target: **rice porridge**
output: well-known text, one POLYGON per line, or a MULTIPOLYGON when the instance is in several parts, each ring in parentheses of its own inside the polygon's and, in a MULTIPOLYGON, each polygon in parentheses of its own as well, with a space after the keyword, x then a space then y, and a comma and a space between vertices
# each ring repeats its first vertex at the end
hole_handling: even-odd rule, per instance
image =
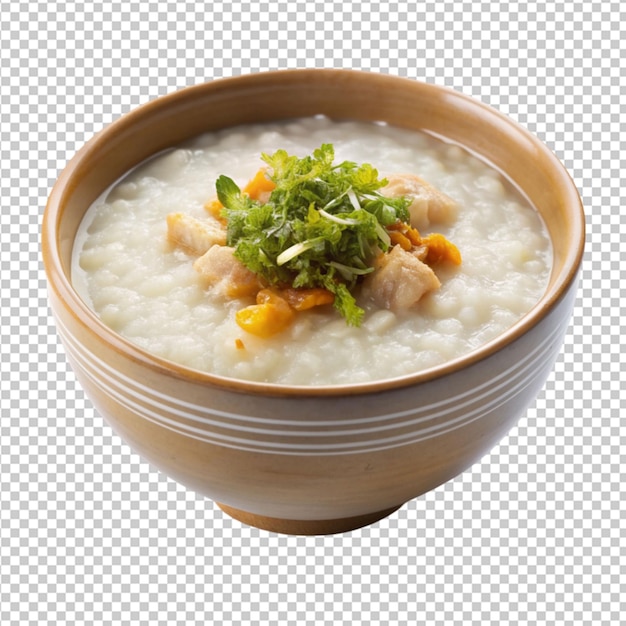
POLYGON ((544 292, 550 273, 552 252, 547 232, 538 214, 501 174, 460 147, 422 133, 376 124, 330 121, 322 116, 290 122, 242 127, 204 135, 151 159, 127 174, 89 208, 77 236, 72 259, 72 282, 83 299, 111 329, 153 354, 188 367, 231 378, 294 385, 327 385, 357 383, 393 378, 428 368, 466 354, 499 335, 528 312, 544 292), (460 250, 461 265, 441 265, 435 270, 441 285, 404 311, 378 307, 370 298, 356 296, 365 312, 361 326, 351 326, 331 307, 318 307, 299 313, 292 325, 276 335, 261 337, 245 332, 235 320, 235 313, 251 302, 249 297, 226 298, 206 286, 185 249, 172 244, 167 235, 167 216, 177 210, 203 220, 207 217, 206 202, 216 196, 216 179, 224 173, 242 187, 259 171, 261 154, 283 149, 300 157, 327 143, 333 143, 337 162, 345 160, 372 164, 383 178, 398 173, 414 173, 454 200, 458 209, 452 221, 428 224, 421 234, 441 233, 460 250))

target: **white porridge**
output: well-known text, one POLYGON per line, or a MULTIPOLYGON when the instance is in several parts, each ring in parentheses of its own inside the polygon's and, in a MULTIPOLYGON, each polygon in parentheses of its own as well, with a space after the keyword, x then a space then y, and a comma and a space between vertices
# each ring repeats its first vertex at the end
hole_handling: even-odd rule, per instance
POLYGON ((347 384, 392 378, 434 366, 472 351, 502 333, 529 311, 545 290, 551 266, 552 253, 547 232, 536 211, 494 169, 456 145, 419 133, 377 124, 350 122, 338 123, 319 117, 278 124, 252 126, 203 135, 184 145, 157 156, 133 170, 95 202, 84 219, 74 247, 72 281, 81 296, 110 328, 148 351, 179 364, 231 378, 299 385, 347 384), (194 268, 194 257, 167 237, 167 215, 178 211, 201 220, 207 219, 206 203, 216 195, 215 184, 220 175, 228 175, 242 188, 262 166, 260 155, 281 149, 302 157, 328 142, 334 146, 336 160, 372 164, 383 178, 399 173, 416 174, 456 203, 454 217, 421 224, 420 234, 441 233, 460 250, 462 264, 441 264, 434 269, 440 285, 407 308, 384 308, 357 290, 356 297, 365 314, 359 326, 350 325, 330 305, 299 312, 287 329, 265 338, 244 331, 236 321, 236 313, 254 301, 249 297, 226 297, 208 285, 194 268))

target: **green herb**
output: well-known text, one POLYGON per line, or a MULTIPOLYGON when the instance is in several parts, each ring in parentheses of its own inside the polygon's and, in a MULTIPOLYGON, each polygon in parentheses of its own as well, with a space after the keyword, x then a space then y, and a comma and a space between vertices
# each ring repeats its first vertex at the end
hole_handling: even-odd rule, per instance
POLYGON ((359 326, 364 312, 356 303, 352 291, 362 277, 372 271, 371 261, 376 254, 389 248, 390 240, 385 227, 400 221, 409 222, 408 201, 404 198, 387 198, 378 191, 388 183, 385 179, 379 179, 377 170, 367 163, 361 165, 348 161, 335 165, 333 144, 324 144, 310 156, 298 158, 281 149, 271 155, 263 154, 262 159, 270 166, 269 176, 276 186, 266 203, 251 200, 228 176, 220 176, 216 183, 218 198, 224 206, 223 215, 227 221, 227 243, 235 248, 235 254, 249 269, 263 277, 270 285, 300 287, 324 287, 335 295, 334 306, 350 325, 359 326))

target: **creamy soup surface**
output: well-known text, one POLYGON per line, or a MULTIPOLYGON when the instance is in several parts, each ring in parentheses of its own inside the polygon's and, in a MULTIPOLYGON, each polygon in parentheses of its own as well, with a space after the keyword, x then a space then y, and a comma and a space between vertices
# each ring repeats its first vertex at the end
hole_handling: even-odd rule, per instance
POLYGON ((534 209, 494 169, 460 147, 425 134, 377 124, 331 121, 321 116, 278 124, 249 126, 204 135, 149 160, 126 175, 87 211, 74 246, 72 280, 80 295, 110 328, 153 354, 186 366, 230 378, 294 385, 334 385, 383 380, 417 372, 466 354, 496 337, 526 314, 546 290, 553 255, 545 226, 534 209), (442 287, 428 294, 407 311, 396 312, 377 308, 371 301, 358 302, 367 311, 361 327, 351 327, 329 306, 298 313, 296 321, 280 334, 264 339, 242 331, 235 321, 235 312, 250 302, 245 299, 226 299, 207 287, 193 267, 191 256, 168 240, 166 216, 178 210, 203 219, 208 215, 203 205, 215 195, 215 180, 224 173, 243 187, 263 165, 259 154, 283 149, 302 158, 324 143, 333 143, 337 162, 347 160, 374 165, 383 177, 396 173, 415 173, 458 202, 458 213, 452 224, 429 224, 430 231, 442 233, 460 249, 462 265, 436 269, 442 287))

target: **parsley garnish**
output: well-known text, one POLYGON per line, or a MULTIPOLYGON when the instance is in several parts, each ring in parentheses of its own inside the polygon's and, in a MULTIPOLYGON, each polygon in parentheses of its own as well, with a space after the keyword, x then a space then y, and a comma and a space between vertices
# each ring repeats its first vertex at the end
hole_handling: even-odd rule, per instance
POLYGON ((311 288, 322 287, 334 293, 334 306, 350 325, 359 326, 365 313, 356 303, 352 291, 362 277, 372 271, 371 262, 378 252, 388 250, 391 241, 385 228, 399 221, 409 222, 408 201, 404 198, 387 198, 378 191, 388 182, 378 177, 378 171, 369 164, 358 164, 348 161, 334 165, 334 149, 332 144, 324 144, 310 156, 299 158, 279 149, 273 155, 262 154, 262 158, 269 167, 268 175, 276 186, 265 203, 250 199, 229 177, 221 175, 216 183, 218 197, 224 208, 222 213, 227 222, 227 244, 235 248, 235 256, 252 271, 260 275, 269 285, 311 288))

